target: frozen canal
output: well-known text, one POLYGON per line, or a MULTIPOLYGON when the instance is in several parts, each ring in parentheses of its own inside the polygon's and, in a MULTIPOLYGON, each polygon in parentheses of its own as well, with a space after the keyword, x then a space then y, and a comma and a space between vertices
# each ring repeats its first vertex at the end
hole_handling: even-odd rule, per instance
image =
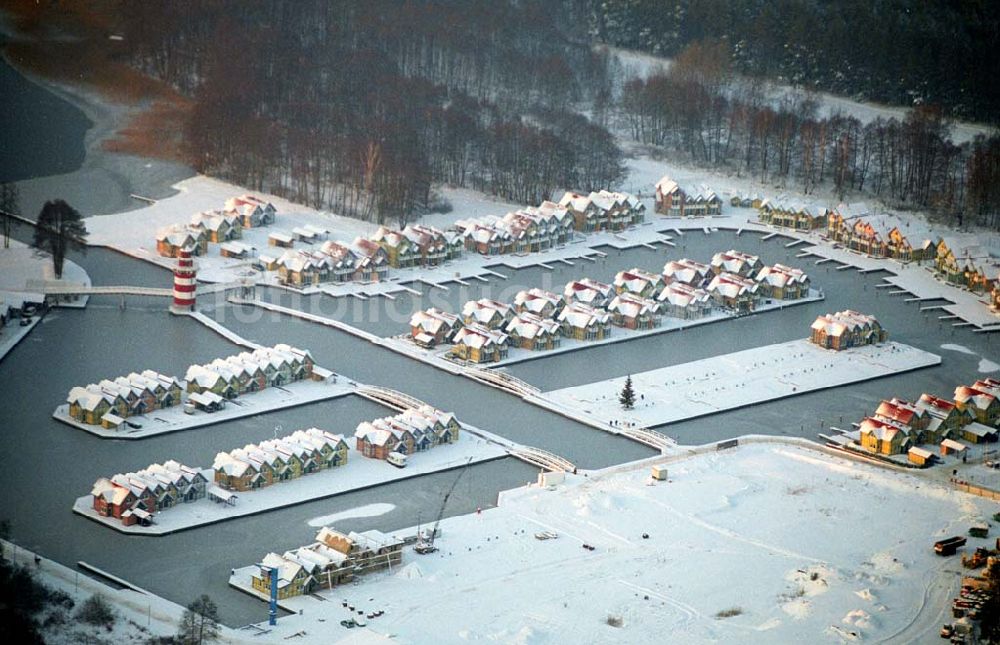
MULTIPOLYGON (((71 566, 81 559, 179 602, 188 602, 191 587, 206 589, 220 603, 227 624, 241 624, 262 618, 260 603, 229 589, 225 582, 229 569, 252 560, 265 550, 299 546, 312 538, 308 519, 371 503, 392 503, 398 508, 387 515, 338 522, 344 529, 392 529, 412 525, 433 515, 451 475, 435 475, 162 538, 138 539, 115 535, 69 511, 74 498, 103 473, 138 468, 167 458, 205 464, 220 449, 272 436, 277 424, 288 430, 315 424, 339 432, 363 419, 387 413, 383 407, 353 397, 136 442, 106 442, 59 424, 48 416, 71 386, 149 366, 176 373, 189 364, 233 352, 232 344, 192 320, 167 316, 164 301, 129 298, 123 312, 117 298, 95 298, 86 311, 56 310, 0 364, 0 391, 4 391, 3 425, 8 435, 2 478, 3 500, 15 539, 71 566)), ((622 267, 660 268, 668 256, 709 257, 713 251, 735 246, 759 253, 769 262, 782 261, 808 269, 828 301, 525 363, 509 371, 549 390, 802 337, 816 314, 849 306, 878 315, 892 338, 944 356, 941 366, 839 389, 836 396, 819 392, 671 425, 668 433, 685 443, 701 443, 747 433, 788 434, 814 438, 823 425, 862 417, 883 396, 917 397, 923 390, 948 396, 957 383, 976 379, 981 358, 997 359, 991 336, 948 327, 911 304, 873 289, 881 276, 811 266, 811 260, 798 259, 777 239, 765 242, 750 234, 686 234, 677 249, 636 249, 609 256, 604 274, 592 263, 586 274, 606 278, 622 267), (972 353, 939 348, 943 344, 961 346, 972 353)), ((400 389, 437 406, 456 411, 462 419, 513 440, 557 452, 583 467, 598 467, 649 456, 652 450, 627 440, 601 433, 472 381, 444 373, 340 331, 258 309, 222 305, 207 312, 247 338, 265 344, 287 342, 313 350, 318 363, 367 383, 400 389)), ((459 488, 465 491, 448 505, 448 515, 492 505, 497 492, 534 478, 534 468, 510 459, 478 466, 459 488)), ((77 260, 99 285, 123 281, 160 286, 170 275, 160 269, 105 250, 95 249, 77 260)), ((508 272, 510 289, 542 283, 547 272, 555 285, 581 273, 565 265, 551 272, 539 268, 508 272)))

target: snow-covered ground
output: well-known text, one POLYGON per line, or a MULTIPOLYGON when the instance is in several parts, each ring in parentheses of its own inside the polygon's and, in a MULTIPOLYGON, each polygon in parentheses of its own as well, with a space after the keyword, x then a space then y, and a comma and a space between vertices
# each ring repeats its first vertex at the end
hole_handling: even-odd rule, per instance
MULTIPOLYGON (((33 291, 46 284, 64 284, 76 286, 91 286, 90 278, 84 269, 70 259, 64 259, 62 279, 56 280, 51 255, 41 252, 11 238, 9 248, 0 247, 0 298, 3 291, 33 291)), ((82 306, 82 303, 69 303, 65 306, 82 306)))
MULTIPOLYGON (((0 310, 5 305, 20 307, 26 291, 38 293, 39 288, 48 284, 64 284, 90 286, 91 282, 89 276, 84 269, 71 260, 64 260, 63 275, 60 280, 56 280, 50 255, 41 253, 16 240, 11 239, 9 248, 0 247, 0 310)), ((36 316, 30 325, 21 327, 19 320, 12 320, 5 326, 0 325, 0 360, 31 331, 41 318, 36 316)), ((58 306, 83 308, 89 299, 87 295, 73 300, 68 298, 58 306)))
POLYGON ((141 439, 165 433, 186 430, 245 417, 348 395, 355 391, 355 387, 348 383, 305 380, 290 383, 280 387, 271 387, 227 401, 225 409, 214 412, 195 411, 192 415, 185 413, 183 404, 156 410, 148 414, 128 417, 127 421, 139 424, 140 428, 124 426, 121 430, 107 429, 99 425, 93 425, 80 422, 69 415, 67 403, 58 406, 52 416, 62 422, 103 438, 124 439, 141 439))
MULTIPOLYGON (((350 444, 347 463, 343 466, 321 471, 252 491, 238 492, 238 499, 233 507, 204 498, 190 503, 182 503, 155 514, 152 526, 124 526, 120 520, 99 515, 93 508, 91 495, 84 495, 75 501, 72 511, 122 532, 137 535, 164 535, 178 531, 306 502, 434 472, 499 458, 507 454, 498 444, 466 431, 460 434, 457 443, 438 446, 426 451, 411 455, 405 468, 397 468, 384 461, 364 457, 350 444)), ((214 473, 210 468, 201 471, 210 482, 214 480, 214 473)))
MULTIPOLYGON (((357 584, 281 602, 286 608, 303 614, 284 617, 264 639, 278 642, 296 633, 298 643, 328 643, 358 633, 337 627, 349 614, 342 599, 366 612, 383 610, 385 615, 368 621, 367 630, 404 643, 460 643, 472 641, 543 644, 550 643, 660 642, 667 636, 674 642, 817 643, 901 638, 903 642, 931 642, 960 579, 956 559, 935 557, 931 546, 937 539, 966 532, 969 525, 992 514, 995 504, 909 474, 901 474, 827 455, 820 450, 781 445, 752 445, 672 461, 669 482, 651 482, 647 468, 608 475, 573 476, 556 488, 528 487, 502 493, 498 509, 443 520, 438 553, 421 557, 407 549, 401 569, 366 576, 357 584), (536 540, 542 530, 558 534, 556 539, 536 540)), ((990 542, 971 538, 968 549, 990 542)))
MULTIPOLYGON (((78 643, 147 643, 150 636, 163 636, 176 634, 184 608, 161 597, 136 589, 111 585, 52 560, 44 559, 35 560, 35 553, 5 541, 0 541, 5 557, 14 563, 28 568, 37 580, 51 589, 62 591, 72 597, 76 608, 95 593, 101 595, 111 604, 116 620, 113 629, 109 631, 82 623, 67 615, 67 624, 54 623, 45 626, 42 632, 45 642, 55 645, 74 645, 78 643)), ((221 642, 237 642, 225 636, 221 642)), ((59 609, 49 609, 53 613, 59 613, 59 609)))
POLYGON ((623 411, 617 400, 626 378, 616 378, 548 392, 544 396, 564 406, 578 409, 605 422, 651 427, 822 389, 839 386, 939 364, 941 357, 904 344, 890 342, 876 346, 864 346, 841 351, 827 350, 803 339, 713 357, 631 375, 637 399, 633 411, 623 411))

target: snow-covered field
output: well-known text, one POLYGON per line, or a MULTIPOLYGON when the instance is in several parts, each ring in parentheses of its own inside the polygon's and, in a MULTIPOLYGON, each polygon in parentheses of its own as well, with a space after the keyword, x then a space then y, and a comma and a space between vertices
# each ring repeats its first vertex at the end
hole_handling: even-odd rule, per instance
POLYGON ((121 430, 107 429, 99 425, 93 425, 80 422, 69 415, 67 403, 58 406, 52 416, 59 421, 103 438, 122 439, 141 439, 165 433, 186 430, 209 425, 348 395, 355 391, 354 385, 325 381, 304 380, 277 387, 271 387, 227 401, 225 409, 214 412, 195 411, 192 415, 185 413, 183 404, 156 410, 148 414, 130 417, 126 420, 142 425, 137 429, 125 426, 121 430))
MULTIPOLYGON (((704 454, 670 463, 670 482, 651 482, 647 469, 605 476, 573 477, 555 489, 532 487, 502 493, 499 508, 444 520, 438 553, 422 557, 406 550, 403 568, 365 577, 362 583, 320 593, 326 601, 306 596, 283 601, 285 607, 304 614, 283 617, 266 639, 278 642, 294 633, 298 643, 327 643, 358 634, 336 626, 349 613, 339 602, 344 599, 366 612, 384 610, 385 615, 368 621, 368 630, 408 643, 502 642, 506 643, 709 642, 765 643, 870 641, 932 642, 960 577, 957 559, 935 557, 931 545, 939 538, 966 533, 969 524, 993 513, 993 504, 908 474, 902 475, 796 446, 752 445, 725 452, 704 454), (537 540, 539 531, 554 531, 558 539, 537 540)), ((970 539, 969 549, 989 541, 970 539)))
MULTIPOLYGON (((411 456, 405 468, 397 468, 384 461, 364 457, 350 444, 348 462, 343 466, 314 473, 249 492, 239 492, 235 506, 218 503, 206 498, 190 503, 182 503, 155 514, 152 526, 124 526, 118 519, 101 516, 92 509, 92 495, 84 495, 75 501, 72 511, 122 532, 137 535, 163 535, 198 526, 232 519, 412 477, 498 458, 505 455, 506 451, 496 443, 463 431, 456 443, 438 446, 411 456)), ((215 478, 211 469, 204 469, 203 473, 210 482, 215 478)))
POLYGON ((578 409, 603 421, 651 427, 803 393, 857 382, 939 364, 941 357, 907 345, 893 342, 838 351, 824 349, 803 339, 718 356, 631 375, 637 399, 633 411, 623 411, 617 400, 626 379, 618 378, 547 392, 545 396, 564 406, 578 409))

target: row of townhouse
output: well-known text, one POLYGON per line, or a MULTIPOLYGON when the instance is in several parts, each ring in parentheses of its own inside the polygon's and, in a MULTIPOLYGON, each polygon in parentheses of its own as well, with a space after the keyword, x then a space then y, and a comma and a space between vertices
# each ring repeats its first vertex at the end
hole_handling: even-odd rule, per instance
POLYGON ((169 508, 179 503, 190 503, 206 496, 207 478, 198 470, 171 460, 161 464, 153 464, 143 470, 115 475, 110 478, 99 478, 94 484, 91 492, 93 509, 101 516, 117 518, 126 526, 137 524, 148 525, 153 521, 153 514, 169 508))
POLYGON ((1000 263, 976 242, 965 243, 955 238, 942 238, 937 241, 934 267, 939 277, 951 284, 966 288, 974 293, 989 294, 994 300, 1000 289, 1000 263))
POLYGON ((925 451, 913 448, 926 444, 940 444, 942 453, 965 450, 958 440, 973 444, 997 441, 996 423, 1000 417, 1000 403, 996 403, 996 396, 1000 394, 1000 381, 987 379, 976 383, 973 387, 960 386, 955 389, 955 399, 951 401, 925 393, 915 402, 895 398, 881 401, 873 415, 864 418, 859 425, 858 442, 865 450, 884 455, 909 454, 911 460, 925 466, 931 460, 925 451))
POLYGON ((427 405, 416 408, 411 408, 393 416, 363 422, 358 425, 354 434, 357 451, 366 457, 385 460, 392 452, 407 455, 424 451, 443 444, 455 443, 459 438, 461 425, 453 413, 442 411, 427 405))
POLYGON ((903 262, 933 260, 937 255, 937 244, 928 239, 914 246, 907 237, 897 226, 885 232, 870 222, 871 212, 865 203, 849 205, 841 204, 827 214, 827 233, 828 239, 838 242, 850 249, 877 258, 892 258, 903 262))
POLYGON ((90 384, 84 387, 75 387, 70 390, 67 399, 69 416, 80 422, 91 425, 100 425, 109 429, 119 429, 125 422, 125 418, 145 414, 154 410, 178 405, 181 401, 182 386, 178 379, 146 369, 141 374, 133 372, 126 376, 103 380, 96 384, 90 384))
POLYGON ((643 222, 645 218, 645 206, 639 198, 629 193, 602 190, 585 195, 574 192, 566 192, 558 203, 559 207, 566 209, 572 218, 574 228, 580 232, 620 231, 643 222))
POLYGON ((352 581, 356 575, 401 564, 404 541, 376 530, 342 533, 329 527, 324 527, 318 530, 314 543, 279 554, 272 552, 263 557, 251 577, 251 586, 266 597, 271 595, 272 578, 276 580, 277 585, 276 595, 279 600, 315 592, 321 589, 330 589, 352 581))
MULTIPOLYGON (((731 206, 735 207, 759 209, 766 198, 758 192, 754 192, 738 191, 731 197, 730 202, 731 206)), ((780 195, 779 200, 784 198, 780 195)))
POLYGON ((319 471, 346 465, 348 458, 348 445, 341 434, 334 434, 314 427, 304 430, 298 430, 287 436, 252 444, 226 452, 216 454, 212 467, 215 483, 227 491, 250 491, 319 471))
POLYGON ((386 251, 389 266, 396 268, 406 268, 416 266, 437 266, 444 262, 461 257, 464 246, 464 239, 455 231, 443 231, 431 226, 416 224, 410 224, 400 231, 382 226, 369 238, 386 251))
POLYGON ((759 220, 765 224, 802 231, 809 231, 827 228, 828 224, 829 209, 794 201, 787 201, 781 198, 760 200, 757 205, 759 220))
POLYGON ((874 316, 857 312, 852 310, 845 310, 831 314, 826 314, 817 317, 810 327, 810 341, 824 348, 840 351, 852 347, 882 343, 888 339, 888 333, 874 316))
POLYGON ((664 176, 655 185, 655 209, 657 213, 669 216, 684 216, 688 217, 707 216, 721 215, 722 200, 715 192, 706 186, 689 186, 683 187, 668 176, 664 176))
POLYGON ((207 253, 209 242, 223 244, 241 238, 243 229, 269 225, 275 221, 276 213, 275 207, 271 203, 251 195, 244 195, 227 199, 224 208, 195 213, 188 224, 176 224, 159 229, 156 235, 156 246, 158 254, 165 257, 177 257, 179 251, 186 248, 196 255, 207 253))
POLYGON ((274 259, 261 256, 261 262, 267 270, 277 270, 279 283, 300 288, 328 282, 340 283, 351 281, 373 282, 386 280, 390 266, 389 254, 382 246, 371 240, 358 237, 350 245, 337 241, 327 240, 317 249, 309 250, 299 249, 286 251, 280 256, 274 259))
POLYGON ((232 399, 240 395, 259 391, 263 389, 306 379, 326 379, 327 372, 316 367, 310 352, 281 343, 271 347, 261 347, 252 351, 214 360, 208 364, 190 366, 185 374, 186 387, 190 400, 199 408, 206 397, 194 395, 210 395, 207 400, 232 399))
POLYGON ((760 297, 794 299, 809 294, 809 279, 802 271, 779 264, 759 269, 760 261, 756 257, 732 251, 727 254, 717 254, 712 266, 685 259, 667 262, 661 275, 637 268, 619 272, 611 285, 587 278, 568 282, 562 295, 539 289, 524 290, 515 295, 513 305, 485 299, 466 302, 460 316, 434 308, 414 313, 410 320, 411 336, 416 343, 427 348, 446 343, 452 344, 451 354, 463 360, 479 363, 502 361, 512 346, 532 350, 550 350, 560 346, 562 337, 580 340, 601 340, 611 335, 613 326, 629 329, 649 329, 659 326, 664 315, 684 319, 694 319, 709 315, 715 305, 738 311, 752 311, 760 297), (756 280, 723 270, 728 267, 745 275, 757 274, 756 280))

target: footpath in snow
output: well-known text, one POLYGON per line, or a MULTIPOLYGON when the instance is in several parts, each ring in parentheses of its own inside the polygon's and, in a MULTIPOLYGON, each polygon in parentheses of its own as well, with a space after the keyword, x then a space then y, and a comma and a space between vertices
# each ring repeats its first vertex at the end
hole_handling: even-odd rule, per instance
MULTIPOLYGON (((909 474, 900 474, 791 445, 752 445, 675 460, 669 465, 669 481, 651 482, 647 466, 625 472, 567 477, 566 484, 544 488, 533 486, 502 492, 498 508, 443 520, 435 554, 419 555, 406 548, 401 567, 360 577, 354 584, 280 601, 289 612, 263 639, 275 642, 327 643, 350 637, 378 643, 388 635, 406 642, 466 643, 471 642, 659 642, 665 633, 678 642, 827 642, 891 640, 899 634, 905 642, 931 642, 960 578, 954 560, 937 557, 930 545, 992 514, 991 503, 909 474), (338 622, 358 615, 357 611, 385 613, 350 631, 338 622), (538 540, 543 531, 555 536, 538 540)), ((229 583, 249 593, 249 566, 229 583)), ((988 546, 991 536, 967 547, 988 546)))
MULTIPOLYGON (((119 520, 99 515, 93 509, 91 495, 82 496, 75 501, 72 511, 121 532, 136 535, 160 536, 208 524, 220 522, 329 497, 423 475, 505 457, 508 451, 494 441, 472 433, 466 427, 456 443, 437 446, 429 450, 411 455, 405 468, 397 468, 382 460, 365 458, 350 445, 347 463, 340 467, 328 469, 256 490, 236 493, 238 498, 234 506, 218 503, 206 497, 190 503, 180 503, 154 515, 154 523, 149 526, 124 526, 119 520)), ((211 484, 215 474, 210 468, 202 471, 211 484)))
POLYGON ((58 406, 52 416, 62 422, 103 438, 116 439, 141 439, 165 433, 181 431, 288 408, 345 396, 355 392, 355 387, 349 383, 340 384, 336 382, 307 380, 292 383, 282 386, 266 388, 255 393, 246 394, 226 402, 226 407, 216 412, 197 411, 192 414, 185 413, 183 404, 156 410, 148 414, 128 417, 125 421, 139 424, 139 428, 125 426, 120 430, 108 429, 98 425, 93 425, 80 422, 69 415, 67 404, 58 406))
POLYGON ((544 396, 566 407, 578 409, 605 422, 631 423, 644 427, 652 427, 813 391, 840 386, 940 364, 940 356, 906 345, 894 342, 839 351, 823 349, 805 339, 770 345, 631 375, 637 399, 633 411, 623 412, 617 400, 626 379, 617 378, 547 392, 544 396))

